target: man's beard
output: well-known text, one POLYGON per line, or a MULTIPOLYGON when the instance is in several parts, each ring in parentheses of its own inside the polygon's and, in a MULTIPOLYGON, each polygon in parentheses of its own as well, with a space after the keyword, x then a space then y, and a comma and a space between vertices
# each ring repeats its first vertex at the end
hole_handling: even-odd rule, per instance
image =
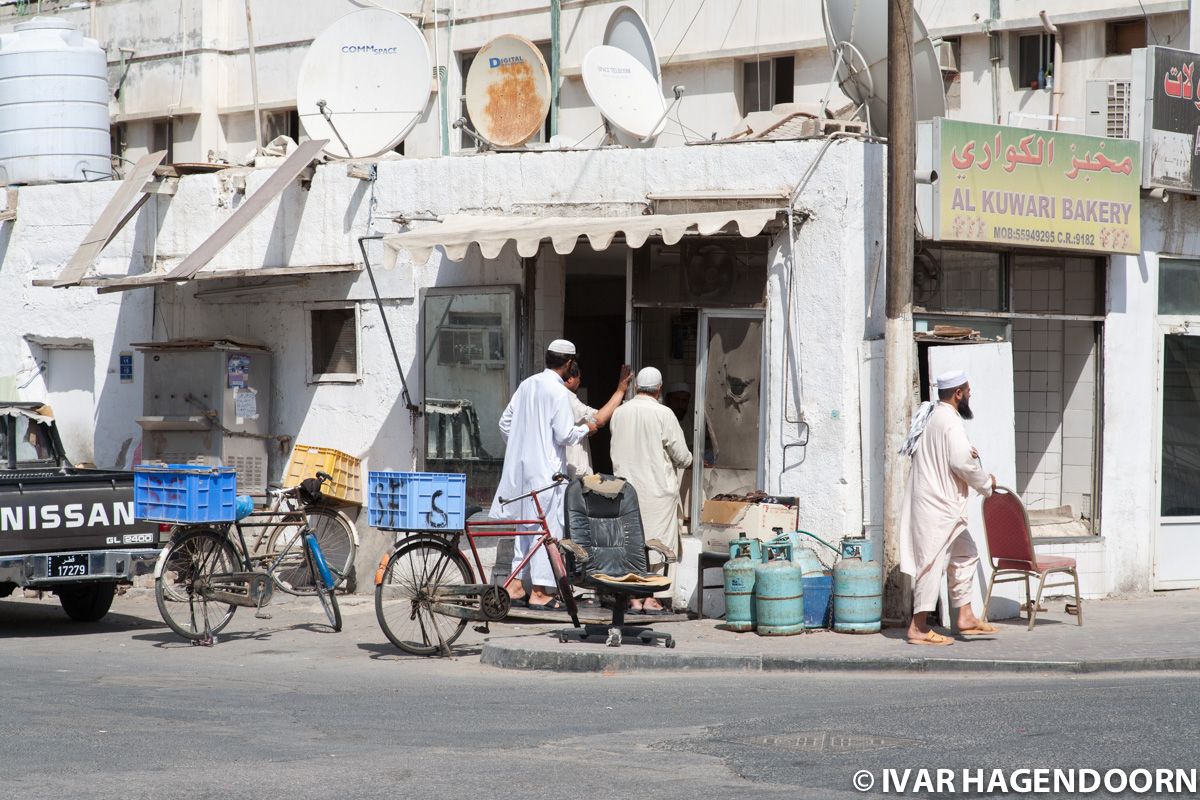
POLYGON ((973 413, 970 407, 968 399, 964 398, 959 401, 957 408, 958 412, 963 419, 968 420, 973 419, 973 413))

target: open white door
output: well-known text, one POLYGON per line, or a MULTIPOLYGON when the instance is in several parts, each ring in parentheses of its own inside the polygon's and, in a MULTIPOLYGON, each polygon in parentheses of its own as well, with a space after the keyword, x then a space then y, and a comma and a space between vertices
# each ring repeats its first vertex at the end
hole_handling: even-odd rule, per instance
MULTIPOLYGON (((963 345, 929 346, 928 357, 930 385, 936 386, 935 375, 952 370, 966 370, 972 391, 971 403, 974 419, 966 422, 968 436, 979 453, 983 468, 996 476, 999 484, 1016 490, 1015 413, 1012 347, 1009 342, 989 343, 963 345)), ((976 613, 982 613, 982 603, 991 571, 980 496, 973 494, 968 501, 968 527, 981 556, 980 567, 976 575, 974 605, 976 613)), ((989 614, 993 620, 1016 617, 1024 590, 1016 583, 1000 585, 994 594, 989 614)))
POLYGON ((1159 475, 1160 510, 1155 541, 1153 585, 1155 589, 1176 589, 1200 586, 1200 336, 1173 331, 1163 336, 1162 363, 1160 444, 1161 464, 1159 475))

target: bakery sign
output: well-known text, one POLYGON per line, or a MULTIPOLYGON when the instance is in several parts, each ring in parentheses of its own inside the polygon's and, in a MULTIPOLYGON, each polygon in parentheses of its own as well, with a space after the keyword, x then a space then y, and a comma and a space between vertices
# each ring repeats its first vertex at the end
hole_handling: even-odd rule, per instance
POLYGON ((1145 159, 1143 179, 1147 187, 1162 188, 1200 194, 1200 54, 1169 48, 1156 46, 1145 49, 1145 88, 1144 147, 1145 159))
POLYGON ((934 120, 933 143, 939 177, 934 186, 934 238, 940 241, 1101 252, 1136 253, 1140 251, 1141 145, 1136 141, 941 119, 934 120))

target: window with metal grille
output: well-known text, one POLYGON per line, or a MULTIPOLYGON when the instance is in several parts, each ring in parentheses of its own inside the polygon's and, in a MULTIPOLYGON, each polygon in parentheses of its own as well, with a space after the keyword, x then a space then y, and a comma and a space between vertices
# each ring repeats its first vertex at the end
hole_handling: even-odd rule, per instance
POLYGON ((1106 131, 1105 135, 1111 138, 1129 138, 1131 81, 1115 81, 1108 82, 1106 125, 1106 131))
POLYGON ((342 308, 314 308, 309 311, 311 360, 311 372, 313 380, 355 380, 358 376, 357 315, 355 307, 342 308))

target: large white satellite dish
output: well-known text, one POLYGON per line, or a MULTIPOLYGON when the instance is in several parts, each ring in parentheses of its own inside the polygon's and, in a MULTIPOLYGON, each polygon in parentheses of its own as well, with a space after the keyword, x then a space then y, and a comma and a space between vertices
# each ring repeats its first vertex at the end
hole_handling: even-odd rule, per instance
POLYGON ((313 40, 302 63, 297 84, 297 109, 304 131, 311 139, 330 139, 325 151, 335 157, 371 158, 397 146, 411 130, 425 110, 431 91, 432 64, 426 40, 415 24, 400 14, 378 8, 356 10, 336 20, 313 40))
POLYGON ((519 147, 539 132, 550 108, 552 91, 550 73, 538 48, 531 42, 519 36, 506 34, 489 41, 475 56, 466 79, 465 94, 468 114, 480 138, 495 147, 503 148, 519 147))
MULTIPOLYGON (((836 78, 843 92, 865 110, 873 133, 887 136, 887 32, 888 0, 823 0, 822 7, 827 42, 834 60, 836 78)), ((927 30, 920 17, 913 11, 913 72, 916 121, 922 121, 946 115, 946 102, 939 61, 927 30)))
POLYGON ((623 5, 617 8, 611 16, 607 24, 602 43, 625 51, 636 58, 661 83, 661 71, 653 38, 645 22, 639 13, 631 7, 623 5))
POLYGON ((625 51, 612 46, 602 45, 589 50, 582 61, 582 75, 586 91, 603 116, 617 132, 628 137, 627 145, 647 144, 665 128, 667 109, 658 80, 637 58, 625 51))

